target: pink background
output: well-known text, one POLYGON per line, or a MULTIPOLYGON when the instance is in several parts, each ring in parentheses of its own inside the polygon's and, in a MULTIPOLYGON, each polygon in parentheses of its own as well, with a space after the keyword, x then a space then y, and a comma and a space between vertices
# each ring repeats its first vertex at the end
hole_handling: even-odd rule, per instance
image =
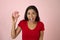
MULTIPOLYGON (((59 4, 60 0, 0 0, 0 40, 12 40, 11 37, 10 33, 11 34, 12 23, 10 22, 12 22, 11 17, 12 12, 16 11, 16 10, 20 12, 20 14, 19 12, 20 16, 17 23, 18 25, 18 22, 24 18, 24 13, 26 9, 29 5, 34 5, 38 8, 39 12, 39 15, 41 19, 41 21, 43 21, 45 25, 45 29, 44 40, 60 40, 60 15, 59 11, 60 11, 59 7, 60 3, 59 4)), ((21 33, 18 35, 16 39, 13 40, 22 40, 22 30, 21 33)))

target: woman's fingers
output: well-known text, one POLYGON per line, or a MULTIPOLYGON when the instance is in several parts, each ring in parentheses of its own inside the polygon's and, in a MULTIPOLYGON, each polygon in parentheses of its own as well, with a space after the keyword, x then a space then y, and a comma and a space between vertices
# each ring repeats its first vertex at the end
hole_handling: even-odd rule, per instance
POLYGON ((12 13, 12 17, 13 21, 17 21, 18 17, 20 16, 18 11, 16 11, 12 13))

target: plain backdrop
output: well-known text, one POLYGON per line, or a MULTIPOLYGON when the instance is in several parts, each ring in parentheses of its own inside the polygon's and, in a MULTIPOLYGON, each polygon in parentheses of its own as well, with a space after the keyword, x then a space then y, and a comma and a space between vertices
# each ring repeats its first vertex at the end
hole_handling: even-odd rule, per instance
MULTIPOLYGON (((11 33, 12 23, 12 19, 11 18, 12 12, 17 11, 19 11, 20 16, 17 22, 17 24, 18 24, 20 20, 24 19, 24 16, 26 8, 31 5, 35 5, 37 8, 38 9, 40 18, 43 23, 44 23, 45 27, 44 36, 44 40, 60 40, 60 14, 59 10, 60 12, 59 6, 60 8, 60 0, 0 0, 0 40, 13 40, 12 38, 11 37, 11 33)), ((22 40, 22 30, 21 33, 15 38, 17 39, 13 39, 16 40, 22 40)), ((16 24, 16 26, 17 26, 17 25, 16 24)))

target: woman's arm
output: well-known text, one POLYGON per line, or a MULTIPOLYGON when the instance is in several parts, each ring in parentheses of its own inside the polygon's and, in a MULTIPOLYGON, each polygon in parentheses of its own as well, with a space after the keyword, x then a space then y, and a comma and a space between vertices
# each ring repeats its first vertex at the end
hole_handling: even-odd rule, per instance
POLYGON ((44 32, 45 31, 40 31, 40 36, 39 40, 43 40, 44 32))
POLYGON ((20 33, 21 29, 22 28, 18 27, 15 29, 16 25, 15 27, 16 24, 13 23, 12 25, 11 34, 12 39, 16 38, 19 33, 20 33))
POLYGON ((12 18, 12 24, 11 35, 12 39, 16 38, 16 36, 20 33, 21 29, 20 27, 14 28, 16 27, 16 23, 19 16, 18 12, 19 13, 20 12, 15 11, 14 13, 13 11, 12 18))

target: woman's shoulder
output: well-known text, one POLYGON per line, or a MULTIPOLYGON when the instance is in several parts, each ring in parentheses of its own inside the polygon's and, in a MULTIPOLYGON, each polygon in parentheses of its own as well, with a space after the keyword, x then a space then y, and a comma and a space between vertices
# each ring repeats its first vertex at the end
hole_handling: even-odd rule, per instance
POLYGON ((44 23, 41 21, 39 21, 38 26, 40 31, 44 31, 45 30, 44 23))
POLYGON ((20 20, 20 23, 25 23, 27 21, 23 19, 24 20, 20 20))
POLYGON ((18 24, 18 25, 22 25, 25 24, 25 20, 20 20, 18 24))
POLYGON ((41 21, 38 21, 38 24, 43 25, 45 24, 41 21))

